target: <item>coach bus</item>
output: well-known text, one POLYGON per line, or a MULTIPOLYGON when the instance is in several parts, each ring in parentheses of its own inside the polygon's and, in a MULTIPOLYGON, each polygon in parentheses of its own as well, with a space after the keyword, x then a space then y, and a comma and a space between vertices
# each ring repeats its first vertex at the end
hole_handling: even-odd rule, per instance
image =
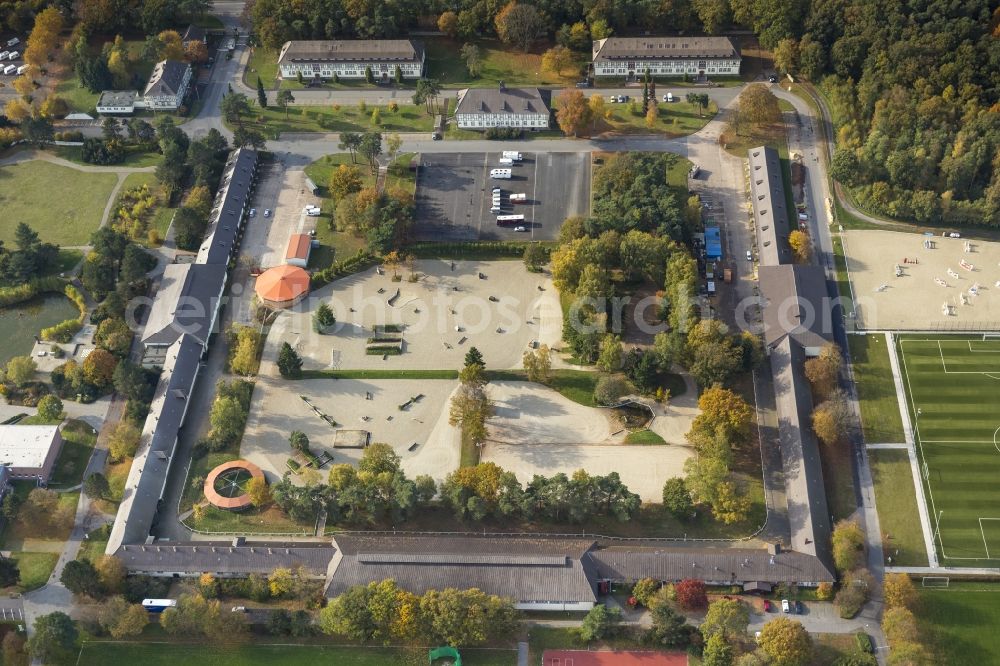
POLYGON ((143 599, 142 604, 144 609, 151 613, 160 613, 169 608, 175 608, 177 605, 177 599, 151 599, 143 599))
POLYGON ((521 213, 516 215, 498 215, 496 219, 497 226, 502 226, 512 224, 523 224, 525 220, 525 216, 521 213))

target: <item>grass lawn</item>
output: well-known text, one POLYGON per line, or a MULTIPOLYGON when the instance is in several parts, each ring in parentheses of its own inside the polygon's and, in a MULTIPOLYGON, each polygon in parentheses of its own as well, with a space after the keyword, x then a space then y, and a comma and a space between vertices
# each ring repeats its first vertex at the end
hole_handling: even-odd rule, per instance
POLYGON ((1000 653, 1000 632, 995 631, 1000 621, 1000 587, 995 583, 970 583, 957 585, 953 580, 950 589, 934 589, 920 588, 920 605, 916 613, 924 629, 923 636, 934 652, 934 663, 947 664, 997 664, 1000 653))
POLYGON ((824 483, 830 512, 833 516, 835 521, 849 517, 856 510, 857 506, 852 473, 850 449, 846 445, 836 446, 829 446, 819 443, 819 451, 823 469, 824 483))
POLYGON ((202 517, 198 518, 192 515, 184 521, 189 527, 206 532, 235 532, 251 534, 260 533, 302 534, 313 535, 313 524, 302 524, 294 521, 273 505, 263 510, 251 509, 238 513, 219 509, 206 504, 202 517))
POLYGON ((42 241, 63 245, 84 245, 98 227, 109 196, 116 182, 116 175, 103 173, 88 173, 38 160, 7 166, 0 171, 0 206, 4 211, 3 222, 0 226, 0 240, 13 246, 14 232, 19 222, 25 222, 37 232, 42 241))
MULTIPOLYGON (((546 385, 565 397, 584 406, 596 407, 593 397, 594 389, 602 374, 597 372, 563 369, 552 370, 550 381, 546 385)), ((527 381, 526 372, 519 370, 506 370, 502 371, 488 371, 487 375, 491 380, 514 381, 527 381)))
POLYGON ((83 474, 92 453, 97 438, 91 426, 82 421, 71 420, 62 429, 63 444, 49 483, 53 487, 71 487, 81 483, 83 474))
POLYGON ((645 115, 632 113, 629 104, 611 104, 606 102, 607 107, 611 112, 611 117, 598 122, 594 133, 629 133, 640 134, 663 133, 670 137, 689 135, 703 128, 719 112, 715 102, 711 102, 708 108, 700 113, 697 105, 686 102, 657 103, 659 114, 658 119, 652 127, 647 126, 645 115))
POLYGON ((891 371, 888 351, 885 336, 881 334, 848 335, 849 348, 859 400, 864 434, 867 443, 891 442, 903 442, 904 438, 899 406, 891 371))
POLYGON ((105 549, 109 539, 110 533, 110 525, 105 525, 104 527, 94 530, 86 535, 87 537, 82 543, 78 555, 78 559, 89 559, 92 563, 105 554, 105 549))
MULTIPOLYGON (((154 167, 159 165, 163 159, 162 153, 128 149, 123 163, 109 166, 112 168, 116 167, 135 168, 154 167)), ((45 149, 64 159, 84 166, 95 166, 82 161, 82 148, 78 146, 52 146, 45 149)))
MULTIPOLYGON (((101 666, 143 664, 147 666, 173 666, 181 662, 187 666, 242 666, 246 664, 267 664, 271 666, 311 666, 315 664, 336 664, 340 666, 381 666, 387 664, 402 666, 423 666, 427 663, 428 647, 392 648, 348 646, 296 645, 291 644, 227 646, 147 643, 88 642, 82 647, 77 666, 101 666)), ((510 649, 461 649, 462 663, 471 666, 510 666, 517 661, 517 651, 510 649)))
POLYGON ((842 236, 838 234, 832 235, 832 239, 837 279, 838 292, 843 302, 843 310, 845 314, 845 318, 849 325, 851 319, 848 315, 854 311, 854 308, 848 270, 843 247, 842 236))
POLYGON ((814 666, 833 666, 845 657, 857 653, 857 644, 854 634, 836 634, 810 633, 814 643, 813 658, 810 664, 814 666))
POLYGON ((81 250, 60 248, 56 265, 52 267, 51 274, 65 273, 71 271, 83 258, 83 253, 81 250))
POLYGON ((94 113, 101 93, 92 93, 82 85, 73 68, 69 68, 67 77, 55 85, 55 93, 66 101, 70 108, 71 112, 94 113))
POLYGON ((880 526, 883 536, 884 555, 892 558, 892 564, 898 566, 927 566, 928 562, 922 528, 918 516, 918 509, 908 453, 902 450, 871 450, 868 455, 874 483, 880 526))
POLYGON ((481 457, 481 450, 472 439, 468 437, 463 427, 461 434, 460 467, 472 467, 480 463, 481 457))
POLYGON ((59 553, 41 552, 32 552, 14 551, 11 556, 16 560, 20 572, 19 587, 24 591, 36 589, 46 584, 54 569, 59 557, 59 553))
MULTIPOLYGON (((255 90, 258 76, 260 78, 265 89, 271 89, 277 86, 277 78, 278 70, 277 63, 278 51, 257 46, 251 53, 244 75, 244 83, 255 90)), ((256 104, 256 98, 252 102, 256 104)))
POLYGON ((210 452, 205 455, 193 458, 188 473, 180 505, 180 511, 185 511, 192 508, 193 504, 200 502, 203 498, 203 489, 201 483, 210 471, 220 464, 239 458, 239 454, 238 450, 227 450, 216 452, 210 452))
POLYGON ((626 437, 625 444, 634 445, 661 445, 666 443, 659 434, 647 429, 630 432, 626 437))
POLYGON ((526 54, 495 39, 480 39, 473 42, 479 46, 482 60, 482 70, 478 78, 470 78, 464 61, 459 55, 464 42, 442 38, 425 40, 427 76, 439 80, 443 87, 493 87, 502 79, 507 86, 540 85, 571 85, 581 78, 580 69, 586 62, 586 55, 581 53, 574 54, 577 58, 573 66, 569 67, 560 75, 546 71, 541 66, 541 56, 552 44, 538 44, 526 54))
POLYGON ((264 131, 269 138, 284 132, 361 132, 378 130, 384 132, 431 132, 435 117, 426 113, 423 107, 410 104, 401 104, 395 113, 389 110, 387 106, 379 107, 369 104, 363 113, 358 105, 342 106, 338 109, 331 106, 288 106, 287 111, 274 107, 264 109, 254 108, 251 116, 246 123, 264 131), (381 126, 373 125, 371 117, 377 107, 381 112, 381 126))
POLYGON ((943 566, 997 566, 1000 556, 1000 487, 995 483, 1000 467, 997 451, 1000 420, 1000 395, 997 391, 997 377, 1000 373, 1000 340, 983 341, 974 337, 936 336, 904 336, 898 340, 911 418, 915 424, 919 456, 924 470, 931 515, 939 532, 938 546, 941 552, 943 566))

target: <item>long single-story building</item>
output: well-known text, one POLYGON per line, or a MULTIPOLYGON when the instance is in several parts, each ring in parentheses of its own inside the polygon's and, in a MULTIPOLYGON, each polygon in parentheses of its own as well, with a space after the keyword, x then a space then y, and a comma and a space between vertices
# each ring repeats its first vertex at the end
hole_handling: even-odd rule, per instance
POLYGON ((143 332, 143 351, 142 364, 147 367, 162 366, 168 349, 183 335, 187 334, 198 340, 206 350, 211 336, 215 331, 227 279, 227 267, 223 264, 168 264, 165 269, 143 332))
POLYGON ((644 75, 647 70, 654 76, 664 77, 738 75, 740 71, 741 61, 740 53, 729 37, 650 36, 646 37, 610 37, 594 41, 592 49, 593 72, 595 77, 618 77, 633 78, 644 75))
POLYGON ((587 611, 597 602, 595 586, 590 575, 588 551, 593 542, 586 540, 535 538, 497 538, 401 535, 397 536, 342 534, 335 537, 336 553, 331 564, 327 587, 327 596, 337 596, 353 586, 391 578, 402 588, 418 595, 430 589, 459 588, 477 588, 488 594, 509 598, 522 610, 556 610, 587 611))
POLYGON ((761 265, 770 266, 791 262, 792 256, 787 240, 791 230, 779 155, 775 149, 763 146, 748 150, 751 203, 753 216, 758 242, 758 252, 761 265))
POLYGON ((365 79, 366 68, 370 68, 375 79, 385 81, 395 78, 395 71, 398 66, 403 78, 412 79, 421 77, 424 69, 425 53, 420 44, 411 40, 401 39, 385 40, 311 40, 286 42, 281 48, 278 59, 279 75, 284 79, 295 78, 300 74, 306 79, 332 79, 335 74, 338 78, 351 79, 365 79))
POLYGON ((208 228, 196 259, 197 264, 227 264, 236 257, 250 205, 251 196, 257 181, 258 153, 252 149, 241 148, 234 151, 227 161, 209 218, 208 228))
POLYGON ((508 88, 502 86, 498 88, 471 88, 460 91, 455 114, 457 124, 460 129, 483 130, 494 128, 548 129, 550 125, 550 110, 546 97, 548 93, 544 93, 537 88, 508 88))
POLYGON ((311 542, 285 543, 273 541, 249 542, 240 536, 228 541, 164 542, 149 544, 140 543, 123 545, 114 553, 130 572, 160 577, 196 577, 207 572, 218 578, 245 576, 251 574, 267 576, 277 567, 298 568, 307 578, 324 579, 335 550, 332 544, 311 542))
POLYGON ((11 480, 33 480, 43 485, 47 483, 62 447, 62 438, 58 425, 0 425, 0 464, 8 469, 7 477, 11 480))

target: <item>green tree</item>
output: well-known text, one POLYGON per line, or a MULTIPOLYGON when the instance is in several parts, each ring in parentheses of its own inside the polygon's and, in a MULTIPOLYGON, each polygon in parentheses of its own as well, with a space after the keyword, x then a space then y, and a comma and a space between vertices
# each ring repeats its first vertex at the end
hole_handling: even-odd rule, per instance
POLYGON ((236 123, 242 126, 242 120, 243 116, 249 115, 251 111, 249 101, 247 97, 240 93, 231 92, 223 96, 220 107, 221 113, 226 121, 232 123, 236 123))
POLYGON ((244 376, 249 376, 256 373, 258 364, 258 351, 261 343, 260 336, 256 327, 236 325, 231 333, 236 338, 229 364, 232 372, 244 376))
POLYGON ((94 499, 101 499, 107 497, 110 493, 110 486, 108 480, 103 474, 96 472, 87 477, 84 482, 83 487, 84 492, 90 497, 94 499))
POLYGON ((140 430, 133 424, 126 420, 121 420, 115 426, 109 438, 109 454, 112 461, 118 462, 128 457, 134 456, 138 448, 140 442, 141 434, 140 430))
POLYGON ((102 555, 93 563, 102 589, 107 593, 118 593, 124 590, 127 573, 125 566, 121 559, 114 555, 102 555))
POLYGON ((304 453, 309 453, 309 448, 310 442, 308 436, 304 433, 294 429, 289 436, 289 442, 292 449, 304 453))
POLYGON ((602 405, 612 405, 617 403, 621 397, 631 392, 632 388, 623 377, 616 375, 602 376, 598 381, 595 387, 594 394, 594 399, 597 404, 602 405))
POLYGON ((622 346, 620 337, 611 333, 607 333, 602 337, 600 345, 600 350, 597 362, 597 366, 602 370, 609 373, 618 371, 621 367, 622 355, 622 346))
POLYGON ((773 58, 774 64, 777 70, 784 73, 792 74, 796 73, 798 69, 799 51, 799 44, 795 39, 787 38, 779 41, 773 52, 773 58))
POLYGON ((484 369, 485 367, 484 355, 474 346, 469 349, 464 358, 464 366, 467 367, 474 365, 484 369))
POLYGON ((115 596, 106 600, 98 610, 98 622, 113 638, 120 639, 133 636, 138 636, 149 622, 149 612, 140 604, 132 604, 120 596, 115 596))
POLYGON ((373 84, 375 81, 374 76, 372 70, 370 66, 366 66, 364 71, 366 83, 373 84))
POLYGON ((22 386, 33 379, 37 368, 34 360, 29 356, 17 356, 10 359, 7 364, 5 370, 5 374, 6 380, 11 382, 18 386, 22 386))
POLYGON ((293 378, 301 376, 302 360, 289 343, 284 342, 280 348, 277 363, 278 368, 281 376, 293 378))
POLYGON ((810 663, 812 656, 812 641, 809 635, 799 622, 783 617, 778 617, 764 625, 758 642, 762 649, 771 659, 773 663, 779 666, 800 666, 810 663))
POLYGON ((291 90, 287 89, 280 89, 276 95, 276 105, 283 110, 287 121, 288 116, 288 107, 296 101, 291 90))
POLYGON ((401 458, 393 449, 390 445, 383 443, 373 443, 365 449, 359 461, 358 466, 359 472, 366 472, 370 474, 375 475, 386 473, 392 474, 399 470, 401 458))
POLYGON ((425 105, 425 109, 428 114, 434 113, 434 108, 435 102, 440 93, 440 85, 437 79, 419 78, 416 84, 412 102, 416 105, 425 105))
POLYGON ((37 415, 43 420, 52 422, 61 420, 64 416, 63 409, 63 403, 56 395, 45 395, 39 401, 37 407, 37 415))
POLYGON ((686 520, 692 517, 694 510, 694 505, 691 496, 684 479, 679 477, 674 477, 667 480, 664 485, 662 494, 664 506, 669 511, 677 518, 682 520, 686 520))
POLYGON ((265 90, 260 75, 257 78, 257 83, 256 87, 259 106, 263 109, 263 108, 267 108, 267 98, 265 90))
POLYGON ((728 641, 735 641, 746 635, 750 617, 749 608, 742 601, 730 599, 718 599, 710 603, 705 617, 700 627, 703 635, 707 638, 717 635, 721 635, 728 641))
POLYGON ((695 325, 687 336, 686 353, 689 359, 688 368, 701 386, 710 386, 716 383, 724 383, 742 367, 742 350, 728 333, 726 325, 718 320, 704 320, 695 325))
POLYGON ((859 566, 862 560, 865 537, 860 525, 857 521, 849 520, 841 520, 835 524, 831 534, 832 551, 835 567, 841 572, 847 572, 859 566))
POLYGON ((71 618, 63 612, 57 611, 49 614, 38 616, 34 623, 34 632, 29 638, 26 645, 27 652, 35 659, 47 664, 57 664, 67 662, 74 656, 78 637, 78 631, 71 618))
POLYGON ((651 601, 654 597, 661 587, 660 581, 652 578, 643 578, 636 582, 632 590, 632 595, 640 605, 647 607, 651 607, 651 601))
POLYGON ((732 666, 735 658, 735 653, 734 649, 727 640, 724 634, 718 633, 712 635, 707 639, 703 653, 702 662, 705 666, 732 666))
POLYGON ((12 558, 6 557, 0 555, 0 587, 10 587, 17 584, 20 578, 20 571, 16 561, 12 558))
POLYGON ((545 20, 534 5, 520 4, 514 0, 505 5, 495 16, 494 23, 497 34, 502 41, 509 44, 513 44, 526 53, 531 44, 545 33, 545 20))
POLYGON ((246 418, 246 412, 235 397, 219 395, 213 402, 210 413, 210 419, 211 429, 209 435, 211 439, 224 445, 236 442, 241 435, 246 418))
POLYGON ((645 634, 645 642, 670 648, 684 648, 690 641, 690 632, 685 621, 685 617, 676 613, 667 603, 660 603, 653 606, 650 611, 652 626, 645 634))
POLYGON ((102 596, 102 591, 97 573, 93 565, 87 559, 67 561, 60 577, 60 582, 73 594, 95 598, 102 596))
POLYGON ((482 58, 481 51, 478 45, 471 43, 466 43, 461 47, 460 55, 466 66, 467 71, 471 77, 476 78, 480 75, 482 68, 482 58))
POLYGON ((551 377, 551 354, 548 345, 541 344, 537 349, 524 352, 523 357, 523 366, 526 372, 528 381, 544 383, 548 383, 551 377))
POLYGON ((526 268, 532 272, 538 272, 548 259, 547 253, 544 247, 537 243, 529 243, 525 248, 523 258, 526 268))
POLYGON ((592 608, 585 617, 579 630, 579 638, 586 643, 603 640, 612 636, 618 631, 622 619, 621 610, 617 608, 610 609, 603 604, 599 603, 592 608))
POLYGON ((324 301, 318 307, 313 316, 313 322, 314 328, 317 332, 322 334, 336 323, 336 319, 332 310, 324 301))

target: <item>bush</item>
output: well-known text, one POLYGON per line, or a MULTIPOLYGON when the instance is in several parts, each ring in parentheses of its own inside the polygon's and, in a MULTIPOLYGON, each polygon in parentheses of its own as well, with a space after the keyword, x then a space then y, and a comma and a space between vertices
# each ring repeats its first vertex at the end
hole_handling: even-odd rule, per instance
POLYGON ((82 322, 78 319, 68 319, 54 326, 42 329, 40 336, 43 340, 64 343, 70 342, 75 334, 81 330, 83 326, 82 322))
POLYGON ((611 375, 612 376, 602 376, 597 383, 594 392, 594 401, 601 405, 609 405, 617 403, 621 397, 631 392, 631 388, 628 383, 623 377, 611 375))
POLYGON ((859 632, 855 634, 855 639, 858 650, 863 653, 869 654, 873 653, 874 649, 873 643, 871 638, 866 632, 859 632))
POLYGON ((507 140, 518 139, 523 136, 523 130, 515 128, 487 128, 484 133, 484 138, 491 140, 507 140))

